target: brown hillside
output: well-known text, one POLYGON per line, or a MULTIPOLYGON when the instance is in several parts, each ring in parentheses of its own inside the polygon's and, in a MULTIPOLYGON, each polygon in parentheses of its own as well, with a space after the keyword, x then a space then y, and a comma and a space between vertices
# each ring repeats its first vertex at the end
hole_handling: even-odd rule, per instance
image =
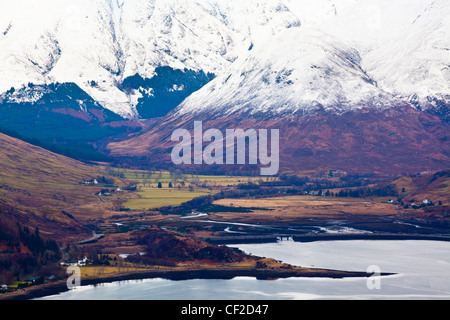
POLYGON ((65 214, 63 210, 83 204, 88 199, 93 199, 94 189, 79 185, 80 181, 92 179, 98 176, 96 168, 63 156, 56 154, 0 133, 0 224, 4 230, 15 232, 17 223, 23 227, 27 226, 31 229, 38 227, 42 236, 58 240, 68 240, 73 237, 77 239, 90 237, 91 232, 81 225, 69 214, 65 214))
POLYGON ((369 109, 341 114, 322 114, 307 116, 290 115, 280 116, 232 114, 226 117, 219 117, 213 114, 203 113, 181 117, 170 116, 154 124, 152 128, 124 141, 112 143, 108 145, 112 156, 141 158, 144 163, 170 163, 170 153, 176 143, 171 141, 171 135, 174 130, 180 128, 189 130, 192 134, 194 121, 203 121, 203 131, 213 127, 224 133, 226 129, 280 129, 280 165, 283 170, 326 170, 337 169, 355 173, 372 173, 391 176, 406 173, 415 173, 427 170, 434 171, 450 168, 450 129, 449 124, 442 122, 438 117, 418 111, 408 106, 400 106, 383 112, 369 109))
POLYGON ((393 182, 396 186, 398 191, 405 199, 410 201, 414 200, 420 203, 424 200, 427 199, 435 203, 441 201, 444 206, 450 206, 450 170, 446 170, 435 173, 424 173, 410 177, 401 177, 393 182))

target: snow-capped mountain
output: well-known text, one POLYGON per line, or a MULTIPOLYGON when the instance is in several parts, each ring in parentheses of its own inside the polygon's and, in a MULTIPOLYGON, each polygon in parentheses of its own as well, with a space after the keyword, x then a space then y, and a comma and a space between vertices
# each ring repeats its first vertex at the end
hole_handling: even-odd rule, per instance
POLYGON ((385 39, 383 45, 378 46, 364 56, 364 68, 375 78, 381 87, 421 109, 437 109, 443 104, 450 105, 450 19, 450 7, 446 1, 433 1, 424 11, 419 13, 407 28, 403 29, 396 37, 385 39), (383 60, 379 57, 389 57, 383 60))
POLYGON ((12 87, 18 88, 28 83, 41 84, 73 82, 105 107, 124 116, 131 117, 136 115, 136 102, 143 95, 137 90, 123 92, 120 85, 128 77, 138 74, 144 78, 154 77, 156 68, 168 66, 174 69, 202 71, 208 73, 219 74, 228 68, 240 54, 262 39, 273 35, 284 29, 301 25, 299 19, 278 1, 242 1, 132 0, 46 0, 40 1, 20 0, 12 2, 2 1, 0 5, 0 92, 4 92, 12 87))
POLYGON ((233 64, 229 70, 186 99, 181 105, 175 115, 206 111, 227 114, 243 112, 249 114, 271 112, 277 115, 296 114, 311 114, 321 111, 337 113, 370 107, 382 110, 399 103, 392 95, 378 88, 375 80, 362 69, 359 52, 339 42, 334 38, 322 33, 301 28, 295 30, 287 30, 272 38, 269 43, 257 45, 233 64))
POLYGON ((369 0, 284 0, 283 4, 300 22, 293 27, 284 29, 245 48, 226 70, 216 73, 216 78, 188 97, 168 116, 162 119, 161 123, 127 140, 113 143, 108 146, 112 155, 120 157, 138 157, 151 161, 171 163, 168 155, 171 149, 170 134, 176 128, 191 129, 195 121, 203 121, 203 126, 223 130, 230 128, 280 128, 280 165, 292 170, 339 169, 355 172, 402 173, 448 167, 450 162, 448 97, 450 90, 448 70, 450 29, 447 20, 450 12, 445 0, 381 0, 376 2, 369 0))
POLYGON ((0 2, 0 112, 4 113, 0 126, 18 132, 23 122, 32 133, 39 133, 48 141, 58 140, 55 132, 67 139, 79 140, 80 131, 89 142, 102 140, 101 146, 111 142, 109 131, 121 127, 120 136, 107 146, 112 156, 150 158, 155 161, 168 155, 171 131, 201 120, 216 128, 280 128, 283 140, 280 147, 284 164, 299 169, 320 167, 401 172, 427 170, 449 166, 450 46, 450 6, 444 0, 209 0, 19 0, 0 2), (158 119, 138 123, 115 118, 116 114, 129 118, 158 119))
MULTIPOLYGON (((449 102, 450 68, 448 64, 450 53, 449 19, 450 9, 445 0, 380 0, 375 3, 370 0, 163 0, 19 0, 14 2, 2 1, 0 8, 0 94, 13 87, 18 89, 27 84, 75 83, 104 107, 126 117, 137 117, 139 100, 152 95, 152 88, 132 88, 124 91, 121 84, 129 77, 136 75, 148 80, 155 76, 157 66, 215 74, 219 78, 205 90, 204 95, 211 94, 212 86, 218 101, 208 100, 209 104, 223 105, 231 90, 237 91, 232 85, 245 83, 234 96, 237 103, 239 95, 252 97, 251 101, 239 101, 239 105, 249 105, 273 103, 275 110, 287 105, 301 113, 315 104, 335 109, 337 104, 358 107, 365 102, 385 104, 378 96, 392 95, 424 109, 449 102), (302 76, 300 81, 275 91, 268 97, 267 84, 269 69, 276 73, 282 65, 290 65, 291 78, 302 76), (328 76, 332 79, 329 92, 323 91, 328 76), (267 68, 258 79, 255 78, 256 69, 267 68), (244 90, 261 86, 258 92, 244 90), (224 83, 224 77, 229 80, 221 91, 219 87, 224 83), (241 73, 251 76, 246 82, 241 73)), ((183 109, 192 110, 195 106, 186 102, 183 109)), ((199 104, 198 96, 190 100, 199 104)))
MULTIPOLYGON (((215 87, 224 82, 223 77, 237 78, 239 71, 249 72, 258 67, 274 69, 281 65, 293 64, 291 74, 302 73, 304 83, 283 88, 288 93, 276 92, 268 99, 262 96, 268 92, 261 90, 252 94, 241 89, 242 96, 260 94, 252 104, 260 104, 258 100, 269 100, 277 109, 287 103, 296 110, 329 103, 326 107, 335 108, 336 103, 357 104, 367 101, 368 96, 389 93, 423 108, 436 107, 436 103, 449 102, 449 59, 450 51, 449 22, 450 10, 445 0, 380 0, 375 3, 370 0, 195 0, 151 0, 39 0, 19 0, 12 2, 3 1, 0 5, 0 93, 13 87, 17 89, 26 84, 75 83, 104 107, 126 117, 136 116, 138 102, 151 88, 124 91, 121 85, 126 78, 138 74, 144 78, 153 78, 157 67, 167 66, 175 69, 200 71, 218 76, 215 87), (313 82, 308 88, 304 84, 320 76, 318 69, 310 70, 315 49, 318 57, 328 52, 332 61, 333 55, 349 57, 348 63, 360 70, 360 76, 347 83, 349 79, 345 76, 326 93, 322 91, 325 81, 313 82), (355 82, 367 80, 378 85, 378 89, 355 82), (271 58, 278 62, 268 60, 267 51, 274 53, 271 58), (299 49, 310 52, 299 55, 299 49), (262 64, 256 65, 259 58, 262 64)), ((259 79, 253 78, 247 83, 247 87, 266 86, 267 74, 259 79)), ((219 99, 228 98, 226 94, 215 91, 219 99)), ((233 90, 232 81, 223 90, 233 90)), ((331 62, 321 70, 337 66, 331 62)))
POLYGON ((301 27, 285 31, 245 53, 226 72, 184 101, 177 114, 213 109, 229 113, 240 111, 255 113, 270 111, 274 113, 284 112, 304 114, 323 109, 335 112, 342 112, 367 107, 388 108, 399 104, 399 100, 407 102, 419 109, 437 111, 444 119, 448 119, 448 107, 450 103, 450 19, 450 8, 445 0, 387 1, 354 0, 336 1, 320 0, 316 1, 300 0, 285 3, 301 22, 301 27))

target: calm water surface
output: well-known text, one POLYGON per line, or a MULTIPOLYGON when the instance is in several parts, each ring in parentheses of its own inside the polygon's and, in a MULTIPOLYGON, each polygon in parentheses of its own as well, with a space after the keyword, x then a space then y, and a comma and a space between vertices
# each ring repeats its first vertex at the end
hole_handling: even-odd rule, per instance
POLYGON ((450 300, 450 242, 426 241, 370 241, 336 241, 305 243, 285 242, 266 244, 238 245, 234 246, 254 255, 270 257, 295 265, 355 271, 366 271, 369 266, 375 265, 379 267, 381 272, 396 273, 396 275, 381 278, 381 289, 369 290, 366 278, 331 279, 321 278, 293 278, 268 281, 241 277, 230 280, 197 280, 173 281, 162 279, 152 279, 137 281, 129 281, 82 287, 59 295, 47 297, 42 299, 83 300, 187 300, 288 300, 327 299, 441 299, 450 300))

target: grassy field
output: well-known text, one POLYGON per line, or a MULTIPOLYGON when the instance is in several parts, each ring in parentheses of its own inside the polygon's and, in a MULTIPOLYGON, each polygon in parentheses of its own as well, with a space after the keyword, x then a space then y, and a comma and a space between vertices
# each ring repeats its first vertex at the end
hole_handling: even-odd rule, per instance
POLYGON ((170 182, 175 187, 179 185, 181 186, 189 184, 206 187, 218 187, 235 186, 239 184, 251 182, 256 183, 263 181, 278 179, 272 177, 268 178, 244 176, 208 175, 204 175, 184 174, 179 172, 159 171, 134 170, 128 169, 108 168, 104 168, 104 172, 118 177, 141 184, 146 187, 157 186, 160 181, 166 188, 170 182))
POLYGON ((179 190, 175 188, 151 188, 145 187, 135 193, 139 198, 135 199, 131 199, 124 203, 122 207, 134 210, 149 210, 167 206, 176 206, 193 199, 197 197, 213 194, 218 191, 211 191, 207 189, 201 189, 190 191, 187 189, 183 189, 179 190))
POLYGON ((104 172, 120 178, 128 180, 137 185, 138 191, 134 192, 136 197, 125 202, 122 206, 132 210, 151 210, 166 206, 177 206, 198 197, 217 193, 219 189, 226 187, 230 187, 249 182, 258 183, 262 181, 273 180, 278 178, 268 178, 241 176, 223 176, 183 174, 179 172, 134 170, 113 168, 104 168, 104 172), (157 187, 160 183, 161 188, 157 187))
POLYGON ((272 210, 256 210, 251 213, 243 213, 239 214, 235 213, 219 213, 216 218, 227 220, 233 218, 241 222, 262 221, 274 223, 278 221, 290 221, 294 222, 298 219, 341 219, 351 217, 356 217, 361 215, 384 216, 394 216, 398 214, 398 207, 384 202, 382 198, 372 199, 334 198, 305 196, 292 196, 285 197, 258 199, 223 199, 215 201, 215 204, 225 206, 251 208, 263 208, 272 210))

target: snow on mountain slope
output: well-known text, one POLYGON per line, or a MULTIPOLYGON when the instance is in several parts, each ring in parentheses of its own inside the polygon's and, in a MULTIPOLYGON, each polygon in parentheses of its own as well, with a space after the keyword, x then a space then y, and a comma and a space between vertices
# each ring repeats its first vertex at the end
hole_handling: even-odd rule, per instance
MULTIPOLYGON (((259 104, 262 110, 267 100, 279 107, 287 103, 301 109, 312 101, 325 105, 337 104, 337 109, 367 100, 368 95, 384 95, 388 92, 423 109, 450 102, 449 69, 449 7, 446 0, 213 0, 18 0, 0 2, 0 94, 13 87, 17 89, 29 83, 41 84, 73 82, 103 106, 123 116, 132 117, 137 115, 137 104, 142 95, 138 90, 124 91, 121 85, 126 78, 139 74, 143 79, 154 77, 156 67, 167 67, 214 73, 218 78, 214 92, 222 100, 243 95, 239 105, 245 104, 243 89, 233 97, 225 91, 235 90, 229 81, 220 94, 217 84, 230 74, 230 70, 252 72, 251 67, 281 72, 281 66, 290 64, 296 68, 288 78, 296 77, 305 83, 294 81, 299 86, 293 93, 293 85, 284 86, 275 80, 275 89, 269 91, 266 82, 258 83, 247 77, 247 88, 261 86, 261 91, 248 91, 254 95, 250 104, 259 104), (315 58, 314 49, 323 60, 325 69, 311 70, 310 62, 315 58), (333 54, 349 57, 354 66, 343 66, 333 54), (317 31, 317 37, 302 38, 296 29, 303 29, 305 35, 317 31), (256 56, 256 52, 263 54, 266 50, 273 53, 272 57, 256 56), (328 91, 325 80, 329 75, 331 83, 328 91), (256 97, 256 93, 263 95, 271 94, 268 98, 256 97), (301 54, 297 51, 300 47, 309 52, 301 54), (278 38, 281 32, 286 40, 278 38), (333 72, 324 73, 329 67, 333 72)), ((233 74, 230 79, 236 82, 240 74, 233 74)), ((211 92, 212 84, 204 90, 211 92)))
POLYGON ((232 62, 255 41, 264 36, 270 36, 290 26, 300 26, 299 20, 285 8, 272 5, 268 2, 251 0, 243 2, 234 0, 206 1, 181 1, 177 0, 161 1, 122 1, 120 8, 122 12, 120 27, 126 64, 125 77, 137 73, 148 75, 152 73, 155 65, 163 65, 175 68, 188 68, 217 74, 227 69, 232 62), (136 19, 137 11, 143 15, 136 19))
POLYGON ((395 100, 391 95, 377 88, 374 80, 367 75, 360 65, 361 59, 357 51, 338 42, 333 38, 321 33, 300 28, 294 31, 288 30, 271 39, 269 44, 263 43, 257 45, 248 54, 237 61, 228 72, 217 78, 200 90, 193 94, 182 103, 178 113, 188 113, 200 111, 212 111, 216 113, 232 113, 237 111, 252 114, 263 112, 271 112, 279 115, 300 113, 306 114, 323 110, 336 113, 367 107, 388 108, 395 100))
POLYGON ((440 102, 450 105, 450 8, 447 0, 434 1, 434 2, 415 18, 413 22, 396 37, 386 40, 383 46, 375 48, 365 56, 364 66, 372 76, 376 78, 380 86, 399 97, 423 109, 436 108, 440 102), (380 57, 389 57, 389 59, 380 59, 380 57))
POLYGON ((115 39, 113 27, 111 23, 112 9, 106 1, 97 0, 65 1, 55 1, 51 0, 35 1, 20 0, 13 3, 3 2, 0 6, 1 21, 7 21, 11 27, 7 33, 0 38, 0 71, 3 77, 0 85, 1 91, 11 87, 19 88, 24 84, 31 82, 37 84, 75 82, 96 100, 100 102, 115 112, 129 115, 131 110, 128 104, 128 98, 114 85, 115 75, 119 73, 120 67, 119 63, 120 50, 115 39), (91 88, 91 81, 98 83, 98 89, 91 88))
POLYGON ((376 0, 342 0, 338 1, 320 0, 314 1, 315 5, 311 7, 311 1, 305 0, 287 0, 289 8, 299 17, 305 28, 318 29, 357 50, 361 56, 361 66, 377 83, 380 88, 423 109, 437 106, 435 99, 450 104, 450 67, 448 61, 450 61, 450 7, 447 0, 376 0))
POLYGON ((382 107, 399 105, 401 99, 423 109, 450 103, 450 21, 450 8, 445 0, 388 1, 350 0, 333 1, 327 0, 286 0, 286 6, 300 18, 302 24, 301 31, 290 30, 257 48, 247 57, 235 63, 229 71, 186 100, 180 107, 180 113, 198 110, 226 108, 228 113, 240 110, 256 113, 269 110, 277 112, 288 111, 306 113, 324 107, 329 110, 344 111, 377 104, 382 107), (278 81, 280 77, 288 79, 283 82, 278 81))
MULTIPOLYGON (((431 6, 436 0, 379 0, 375 1, 371 0, 285 0, 288 7, 301 21, 303 26, 307 28, 316 29, 335 37, 339 41, 344 42, 358 49, 362 55, 368 51, 382 45, 390 39, 394 39, 404 30, 410 27, 417 18, 431 6)), ((445 15, 438 15, 434 18, 438 20, 445 18, 445 15)))
POLYGON ((122 115, 131 116, 136 115, 135 104, 139 96, 128 95, 120 90, 120 83, 127 77, 137 74, 150 79, 157 66, 169 66, 176 69, 194 69, 217 74, 226 69, 241 53, 245 51, 263 35, 270 36, 285 28, 301 25, 299 21, 287 8, 270 1, 260 3, 254 0, 243 3, 236 0, 221 1, 151 0, 82 0, 78 1, 62 0, 19 0, 12 2, 3 1, 0 5, 0 71, 2 75, 0 82, 0 92, 32 82, 38 84, 57 82, 74 82, 105 107, 122 115))

